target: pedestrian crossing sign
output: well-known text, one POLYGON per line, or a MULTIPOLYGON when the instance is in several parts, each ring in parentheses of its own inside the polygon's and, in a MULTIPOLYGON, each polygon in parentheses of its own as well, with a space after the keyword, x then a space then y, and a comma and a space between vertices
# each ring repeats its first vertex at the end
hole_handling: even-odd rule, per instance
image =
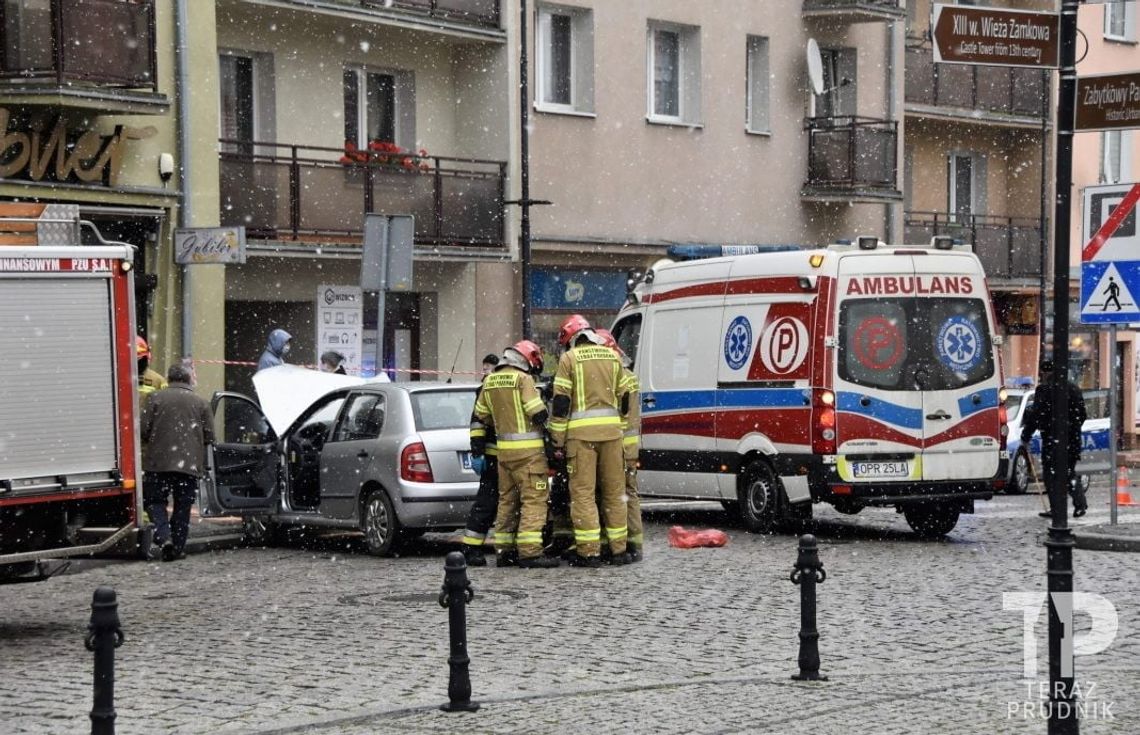
POLYGON ((1095 261, 1082 263, 1081 296, 1081 323, 1127 323, 1140 321, 1140 308, 1133 294, 1140 291, 1140 261, 1095 261))

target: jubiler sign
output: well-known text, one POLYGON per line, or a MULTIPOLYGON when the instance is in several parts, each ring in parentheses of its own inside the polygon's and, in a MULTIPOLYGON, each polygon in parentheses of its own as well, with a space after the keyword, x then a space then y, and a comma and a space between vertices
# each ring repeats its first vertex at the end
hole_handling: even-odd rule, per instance
POLYGON ((1140 128, 1140 71, 1120 74, 1096 75, 1078 78, 1076 92, 1075 130, 1082 131, 1140 128))
POLYGON ((1059 64, 1059 18, 1058 14, 1004 10, 991 8, 939 4, 935 5, 932 22, 934 46, 934 61, 944 63, 959 63, 1046 68, 1057 68, 1059 64))

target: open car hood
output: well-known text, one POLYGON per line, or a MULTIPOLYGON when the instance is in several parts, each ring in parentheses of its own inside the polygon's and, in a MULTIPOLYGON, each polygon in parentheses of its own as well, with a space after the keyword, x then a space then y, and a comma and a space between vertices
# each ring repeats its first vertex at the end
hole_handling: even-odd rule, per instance
POLYGON ((322 372, 293 365, 281 365, 258 371, 253 378, 254 387, 262 410, 276 434, 280 437, 303 412, 320 397, 333 390, 374 382, 391 382, 385 373, 370 378, 322 372))

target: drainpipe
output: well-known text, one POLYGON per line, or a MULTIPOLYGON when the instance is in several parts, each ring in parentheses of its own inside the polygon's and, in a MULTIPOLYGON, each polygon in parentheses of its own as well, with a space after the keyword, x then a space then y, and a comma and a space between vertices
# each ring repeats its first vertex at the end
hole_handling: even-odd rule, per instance
MULTIPOLYGON (((895 169, 896 183, 901 168, 905 167, 905 146, 901 146, 904 132, 901 119, 897 119, 898 102, 896 92, 896 86, 897 66, 895 62, 895 57, 897 46, 897 21, 892 21, 887 24, 886 31, 886 71, 887 93, 887 116, 889 120, 899 123, 896 128, 901 134, 896 142, 896 165, 895 169), (899 152, 900 146, 903 150, 903 167, 898 166, 899 152)), ((885 207, 885 241, 889 243, 896 243, 896 234, 894 230, 895 219, 893 215, 896 204, 888 203, 885 207)))
MULTIPOLYGON (((191 171, 188 110, 187 100, 189 85, 188 40, 187 24, 188 20, 188 0, 175 0, 176 59, 176 90, 178 137, 177 141, 180 200, 178 223, 181 228, 189 227, 191 220, 191 200, 190 193, 191 171)), ((192 266, 182 265, 182 357, 189 357, 192 353, 193 321, 192 298, 192 266)))

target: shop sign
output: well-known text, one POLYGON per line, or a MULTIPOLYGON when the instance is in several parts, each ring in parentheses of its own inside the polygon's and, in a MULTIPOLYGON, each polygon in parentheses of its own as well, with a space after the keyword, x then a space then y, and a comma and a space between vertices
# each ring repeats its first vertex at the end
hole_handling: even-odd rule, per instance
POLYGON ((174 246, 175 262, 182 265, 203 264, 226 264, 231 263, 242 264, 246 262, 246 240, 244 227, 222 227, 218 228, 193 228, 176 230, 174 236, 174 246))
MULTIPOLYGON (((318 285, 316 294, 317 328, 317 345, 316 360, 326 351, 335 351, 344 356, 343 366, 349 374, 360 375, 362 366, 363 331, 363 290, 357 286, 335 285, 318 285)), ((373 351, 372 356, 373 367, 375 358, 373 351)))
POLYGON ((100 184, 110 187, 117 186, 128 141, 150 138, 158 131, 153 125, 142 128, 119 125, 107 136, 95 130, 71 127, 60 118, 49 131, 9 129, 12 122, 10 111, 0 107, 0 179, 22 179, 37 182, 100 184))
POLYGON ((535 268, 531 275, 531 305, 537 309, 566 310, 617 311, 625 303, 627 274, 623 271, 541 268, 535 268))

